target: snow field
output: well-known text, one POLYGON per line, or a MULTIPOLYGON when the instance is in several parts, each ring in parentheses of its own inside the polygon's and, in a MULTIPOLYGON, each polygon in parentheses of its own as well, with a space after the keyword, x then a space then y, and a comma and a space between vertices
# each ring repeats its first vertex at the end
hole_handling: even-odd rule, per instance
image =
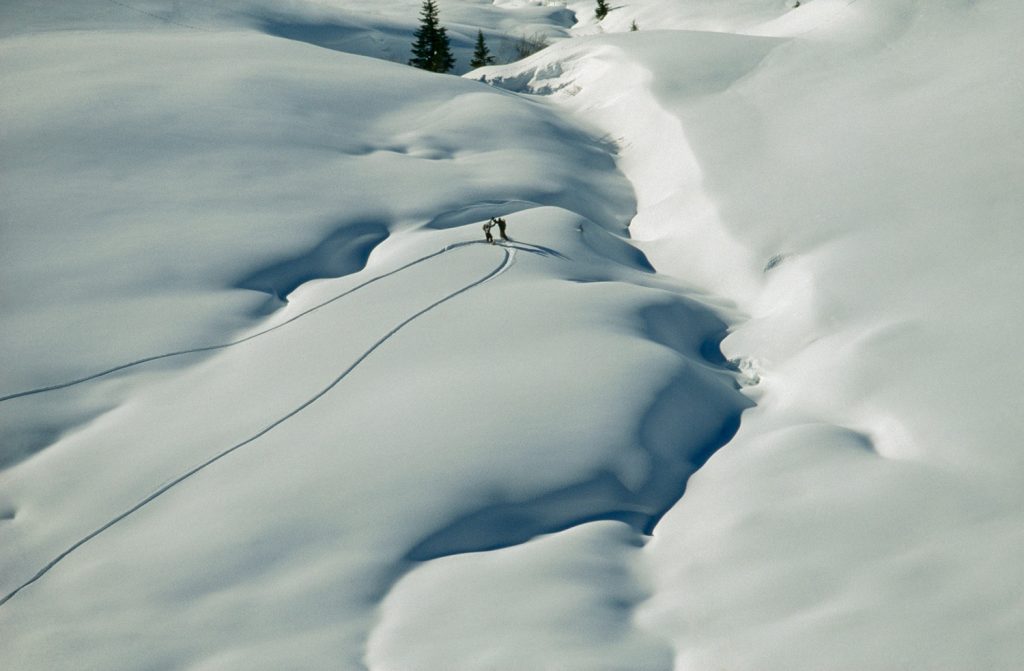
MULTIPOLYGON (((9 98, 10 148, 4 183, 10 220, 24 223, 4 234, 11 271, 3 299, 8 327, 2 336, 12 361, 3 374, 4 393, 56 383, 158 353, 216 343, 274 305, 262 292, 230 291, 286 261, 306 272, 315 265, 340 273, 353 270, 348 258, 335 269, 309 259, 323 241, 369 225, 390 230, 413 226, 478 200, 500 209, 505 200, 570 204, 573 184, 589 175, 610 194, 626 198, 629 187, 600 168, 597 148, 548 113, 546 137, 533 132, 522 150, 496 143, 490 124, 498 122, 515 132, 535 116, 526 104, 511 112, 503 99, 474 84, 445 78, 453 93, 432 90, 432 80, 407 69, 253 35, 228 34, 215 41, 192 33, 121 34, 117 55, 110 50, 110 36, 83 35, 67 46, 49 34, 6 40, 12 90, 26 92, 9 98), (556 152, 596 165, 594 171, 547 166, 543 172, 553 180, 533 178, 556 152), (425 125, 390 130, 387 119, 408 97, 409 115, 425 125), (157 91, 111 110, 105 101, 139 88, 157 91), (378 67, 412 81, 395 80, 395 88, 376 86, 372 70, 378 67), (149 63, 180 68, 179 75, 153 82, 149 63), (211 97, 209 103, 176 104, 192 88, 211 97), (401 184, 407 198, 399 202, 381 192, 382 184, 401 184), (78 65, 72 74, 54 60, 59 52, 78 65), (466 135, 464 155, 445 159, 466 135), (33 104, 53 111, 43 126, 33 104), (195 61, 182 63, 178 48, 184 43, 195 61), (453 185, 444 191, 429 187, 435 177, 453 185), (74 77, 75 89, 60 85, 66 75, 74 77)), ((626 215, 589 199, 580 206, 603 225, 626 221, 626 215)))
POLYGON ((591 2, 568 2, 579 24, 558 4, 453 0, 441 7, 461 60, 477 30, 569 37, 524 62, 474 72, 464 82, 319 47, 404 62, 418 2, 175 3, 94 1, 49 9, 22 1, 0 7, 3 146, 3 396, 70 380, 145 357, 253 338, 229 347, 162 359, 65 389, 0 401, 0 589, 3 668, 738 669, 1018 669, 1024 661, 1021 501, 1016 342, 1021 284, 1020 9, 1013 1, 809 0, 796 9, 781 0, 632 1, 596 23, 591 2), (481 223, 506 215, 514 243, 483 245, 481 223))
POLYGON ((657 639, 635 630, 629 618, 633 607, 649 595, 643 576, 637 575, 637 556, 644 538, 619 522, 594 522, 512 548, 475 555, 458 555, 426 563, 402 578, 384 602, 379 623, 369 642, 368 663, 374 669, 482 669, 527 667, 535 669, 672 669, 672 651, 657 639), (433 637, 423 637, 423 631, 433 631, 433 637))
POLYGON ((546 94, 604 128, 622 150, 620 164, 637 189, 638 207, 630 228, 656 269, 735 303, 732 332, 722 346, 759 383, 746 391, 760 406, 748 412, 735 439, 692 478, 685 497, 662 519, 645 551, 655 589, 638 609, 638 623, 674 642, 676 668, 818 669, 1015 668, 1022 662, 1020 493, 1017 420, 1005 412, 1019 395, 1011 384, 1020 374, 1002 353, 1013 350, 1014 318, 1006 309, 1020 292, 1021 273, 1011 270, 1022 245, 1012 212, 1020 213, 1019 80, 1010 65, 1021 14, 1012 3, 993 3, 983 10, 960 3, 815 2, 778 15, 769 3, 689 3, 685 9, 660 3, 635 3, 579 30, 593 36, 567 42, 526 61, 473 74, 514 90, 546 94), (626 33, 632 15, 642 25, 676 29, 626 33))
MULTIPOLYGON (((578 565, 576 543, 615 550, 575 583, 577 606, 551 616, 567 627, 575 607, 592 613, 570 636, 576 660, 596 660, 592 648, 612 629, 625 645, 663 664, 666 647, 632 629, 627 613, 642 593, 629 565, 641 528, 650 528, 680 494, 686 478, 729 435, 746 403, 714 352, 725 328, 676 282, 653 275, 644 256, 621 238, 634 209, 633 190, 617 170, 607 142, 542 104, 474 83, 249 32, 224 18, 184 14, 156 28, 137 11, 109 29, 73 32, 16 30, 2 41, 4 82, 19 94, 5 100, 5 230, 5 351, 4 396, 61 384, 147 358, 173 354, 68 387, 4 400, 3 543, 2 665, 6 668, 359 668, 403 657, 433 635, 414 634, 395 647, 374 626, 401 616, 402 593, 380 606, 404 574, 452 555, 502 548, 574 527, 573 542, 523 570, 521 597, 552 584, 553 564, 578 565), (495 214, 507 216, 514 243, 483 245, 480 224, 495 214), (586 593, 610 572, 621 577, 601 613, 586 593), (694 405, 683 419, 659 406, 665 389, 694 405)), ((533 659, 547 658, 564 635, 536 641, 533 659)), ((8 16, 38 20, 26 4, 8 16)))
MULTIPOLYGON (((640 338, 641 320, 625 318, 634 308, 639 287, 570 282, 560 291, 550 286, 541 305, 531 305, 529 284, 542 282, 546 264, 572 264, 566 259, 531 254, 525 242, 490 295, 467 294, 457 314, 488 315, 483 303, 502 302, 504 318, 456 319, 457 327, 441 341, 429 335, 451 330, 452 319, 430 314, 408 328, 427 339, 394 338, 385 357, 371 357, 334 393, 307 407, 301 415, 188 480, 96 537, 4 606, 13 608, 30 593, 36 610, 52 594, 51 607, 26 620, 28 645, 21 649, 16 635, 11 648, 35 660, 32 640, 42 621, 52 622, 72 644, 88 645, 102 664, 107 646, 124 650, 117 622, 66 630, 65 617, 76 623, 86 614, 68 610, 60 595, 70 591, 101 609, 129 610, 143 632, 159 625, 172 635, 144 643, 149 659, 181 660, 227 654, 230 661, 268 669, 294 653, 294 636, 308 645, 309 629, 293 612, 331 619, 352 637, 331 636, 322 654, 358 663, 357 640, 364 635, 374 602, 407 564, 403 557, 430 529, 441 528, 432 544, 446 554, 482 541, 444 532, 446 521, 497 504, 520 507, 545 532, 580 519, 619 511, 618 491, 556 495, 582 472, 607 470, 633 490, 643 490, 652 458, 643 451, 623 452, 621 446, 635 443, 629 428, 659 371, 681 356, 640 338), (615 376, 622 397, 613 399, 585 382, 593 376, 615 376), (244 603, 255 605, 262 616, 240 622, 224 612, 244 603), (558 506, 529 507, 529 501, 554 490, 558 506), (299 631, 268 631, 279 616, 299 631), (513 273, 527 277, 500 290, 502 281, 513 273), (608 323, 616 300, 623 317, 608 323), (514 361, 533 360, 537 366, 516 369, 514 361), (588 366, 586 378, 565 374, 588 366), (255 644, 275 635, 279 645, 255 644), (610 349, 622 353, 615 359, 599 354, 610 349), (440 377, 431 361, 444 362, 440 377)), ((256 362, 273 359, 288 369, 288 380, 315 378, 329 358, 352 357, 344 336, 315 324, 333 317, 323 309, 295 324, 223 353, 149 391, 20 467, 11 493, 25 507, 17 512, 22 528, 35 530, 17 543, 27 554, 25 572, 61 550, 60 543, 117 514, 117 504, 144 496, 127 490, 189 466, 209 444, 227 445, 300 399, 287 396, 288 387, 245 396, 248 404, 219 419, 205 416, 240 394, 218 390, 218 383, 253 388, 262 374, 278 379, 282 370, 256 362), (304 359, 321 364, 306 367, 285 357, 298 330, 324 334, 325 345, 302 337, 304 359), (97 474, 87 481, 56 477, 59 469, 97 474), (105 467, 131 451, 132 463, 105 467), (39 526, 43 520, 62 520, 68 527, 39 526)), ((561 240, 542 239, 543 247, 565 249, 569 258, 586 258, 588 250, 576 226, 564 226, 561 240)), ((403 302, 359 311, 358 294, 353 307, 368 323, 360 331, 379 333, 378 321, 395 322, 391 312, 408 313, 403 302)), ((498 248, 471 244, 464 258, 452 262, 486 274, 498 248)), ((730 403, 729 377, 689 377, 687 383, 723 386, 723 409, 730 403)), ((440 287, 437 277, 404 299, 412 304, 440 287)), ((524 216, 520 229, 525 238, 536 227, 524 216)), ((413 289, 431 272, 404 278, 413 289)), ((654 288, 651 301, 664 305, 666 292, 654 288)), ((551 228, 551 213, 533 218, 551 228)), ((303 656, 314 667, 320 650, 303 656)), ((498 529, 490 542, 504 544, 498 529)), ((637 515, 661 512, 646 506, 637 515)), ((46 665, 60 661, 45 654, 46 665)))
POLYGON ((631 225, 656 269, 736 301, 741 310, 723 348, 761 381, 748 392, 760 406, 746 414, 737 437, 692 479, 686 495, 659 525, 645 551, 653 575, 654 595, 639 608, 639 622, 673 641, 678 669, 1017 668, 1024 659, 1021 571, 1019 420, 1006 410, 1020 397, 1012 383, 1021 373, 1003 354, 1013 350, 1021 273, 1012 269, 1022 244, 1013 213, 1020 213, 1019 79, 1010 64, 1021 52, 1014 37, 1023 17, 1015 3, 812 3, 772 20, 756 8, 743 17, 719 15, 712 24, 648 4, 660 27, 725 30, 751 37, 662 33, 612 35, 564 45, 555 69, 540 55, 527 63, 485 72, 489 80, 550 92, 619 136, 623 169, 637 186, 638 212, 631 225), (651 96, 610 98, 604 84, 648 81, 651 96), (681 131, 665 133, 665 115, 676 119, 681 131), (707 270, 717 264, 733 264, 722 278, 707 270), (704 47, 689 60, 682 54, 689 43, 704 47))

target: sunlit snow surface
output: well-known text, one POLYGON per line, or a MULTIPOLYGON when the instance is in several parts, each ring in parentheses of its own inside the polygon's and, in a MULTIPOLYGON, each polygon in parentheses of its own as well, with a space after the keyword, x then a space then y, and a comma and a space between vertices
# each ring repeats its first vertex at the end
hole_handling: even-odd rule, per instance
POLYGON ((1024 511, 1016 344, 1022 287, 1021 11, 1012 1, 812 0, 795 9, 777 0, 635 0, 596 23, 591 3, 441 2, 463 73, 477 28, 497 48, 507 36, 543 34, 559 42, 528 60, 451 78, 404 67, 420 2, 84 1, 52 7, 25 1, 0 6, 2 293, 0 297, 0 667, 15 669, 972 669, 1016 669, 1024 665, 1024 511), (480 224, 506 216, 513 241, 487 246, 480 224))
POLYGON ((672 640, 677 669, 1016 669, 1024 665, 1024 520, 1020 358, 1016 354, 1024 280, 1021 268, 1024 157, 1020 34, 1024 16, 1018 3, 812 1, 790 12, 771 2, 631 3, 599 25, 580 26, 588 39, 563 43, 527 62, 482 73, 487 80, 515 90, 550 93, 615 135, 623 148, 620 164, 637 189, 638 209, 631 230, 657 269, 735 299, 741 309, 722 350, 741 361, 758 407, 745 414, 738 436, 691 480, 685 498, 662 520, 644 553, 654 595, 638 609, 637 623, 672 640))
MULTIPOLYGON (((3 542, 3 664, 5 668, 357 668, 363 664, 448 664, 449 652, 407 653, 416 640, 391 641, 395 618, 404 617, 396 582, 441 558, 519 545, 536 537, 603 520, 602 532, 555 544, 520 581, 531 590, 553 580, 551 561, 575 563, 580 606, 598 600, 561 659, 632 661, 638 655, 670 659, 667 644, 633 630, 628 614, 645 594, 630 565, 643 536, 682 493, 687 476, 734 433, 746 400, 717 349, 726 325, 675 281, 659 277, 623 236, 635 206, 631 184, 615 168, 612 143, 546 106, 482 84, 241 29, 226 30, 225 18, 200 15, 139 25, 136 15, 110 30, 14 32, 3 41, 5 97, 5 260, 3 542), (507 217, 512 241, 487 245, 480 224, 498 214, 507 217), (582 547, 607 548, 610 556, 594 565, 579 555, 582 547), (602 652, 594 647, 608 632, 632 643, 602 652)), ((538 603, 532 610, 557 629, 559 616, 538 603)), ((524 653, 517 644, 496 648, 506 661, 524 653)), ((533 655, 546 659, 553 643, 536 640, 533 655)))

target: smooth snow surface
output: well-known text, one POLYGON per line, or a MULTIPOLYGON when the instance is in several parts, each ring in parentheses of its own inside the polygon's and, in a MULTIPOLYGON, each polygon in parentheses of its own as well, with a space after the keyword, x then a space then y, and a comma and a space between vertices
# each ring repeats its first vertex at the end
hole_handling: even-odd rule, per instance
POLYGON ((774 0, 630 0, 597 22, 591 2, 440 0, 462 78, 405 67, 420 4, 417 0, 294 1, 88 0, 53 4, 16 0, 0 5, 0 230, 2 255, 0 403, 0 669, 718 670, 1020 669, 1024 664, 1024 497, 1017 334, 1022 329, 1024 127, 1024 8, 1010 0, 774 0), (466 72, 477 29, 504 62, 520 36, 554 43, 526 60, 466 72), (508 218, 511 241, 485 244, 480 226, 494 215, 508 218))
POLYGON ((631 229, 657 269, 734 299, 742 310, 722 349, 742 364, 758 407, 746 414, 737 437, 692 479, 685 497, 661 522, 644 553, 654 579, 653 595, 639 610, 640 625, 673 641, 677 669, 1015 669, 1024 664, 1024 536, 1020 401, 1021 368, 1015 350, 1024 282, 1019 262, 1024 240, 1018 221, 1024 209, 1020 30, 1024 12, 1011 2, 815 2, 772 16, 772 3, 643 3, 626 6, 583 40, 559 44, 555 53, 482 75, 513 90, 552 93, 617 136, 624 170, 637 188, 638 212, 631 229), (597 36, 610 28, 626 31, 631 20, 669 30, 597 36))

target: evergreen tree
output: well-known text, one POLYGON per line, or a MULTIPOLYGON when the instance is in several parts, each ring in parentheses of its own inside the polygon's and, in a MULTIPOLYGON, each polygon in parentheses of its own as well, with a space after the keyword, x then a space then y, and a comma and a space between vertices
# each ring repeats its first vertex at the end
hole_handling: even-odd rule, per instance
POLYGON ((421 10, 421 20, 420 27, 414 32, 415 40, 412 46, 413 57, 408 61, 410 65, 430 71, 443 73, 448 71, 454 66, 455 60, 451 53, 449 39, 446 32, 446 28, 440 25, 438 17, 439 11, 434 0, 424 0, 421 10))
POLYGON ((483 67, 494 63, 494 58, 490 55, 490 51, 486 45, 482 31, 478 30, 478 34, 472 59, 469 64, 472 68, 483 67))
POLYGON ((597 6, 595 11, 595 15, 598 20, 602 20, 609 13, 610 9, 608 5, 606 0, 597 0, 597 6))

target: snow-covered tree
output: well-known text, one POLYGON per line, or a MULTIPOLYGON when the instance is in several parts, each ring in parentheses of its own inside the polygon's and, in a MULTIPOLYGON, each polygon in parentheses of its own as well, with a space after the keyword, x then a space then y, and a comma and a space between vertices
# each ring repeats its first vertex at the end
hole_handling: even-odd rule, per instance
POLYGON ((409 64, 419 68, 435 72, 447 72, 454 66, 455 60, 451 52, 449 39, 445 29, 439 22, 439 9, 434 0, 424 0, 421 10, 421 21, 420 26, 414 34, 415 40, 412 46, 413 57, 409 60, 409 64))

